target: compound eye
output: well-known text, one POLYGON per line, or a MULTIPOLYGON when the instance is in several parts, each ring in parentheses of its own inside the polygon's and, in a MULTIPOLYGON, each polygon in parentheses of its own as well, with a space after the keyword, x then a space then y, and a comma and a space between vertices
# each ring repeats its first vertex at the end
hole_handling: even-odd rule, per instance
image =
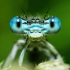
POLYGON ((61 24, 60 20, 56 17, 54 17, 54 16, 50 18, 49 21, 49 25, 48 32, 51 33, 56 33, 60 30, 61 26, 61 24))
POLYGON ((10 29, 15 33, 19 33, 17 34, 22 33, 23 33, 23 28, 25 28, 21 25, 26 22, 26 21, 17 16, 13 18, 12 18, 10 22, 10 29))

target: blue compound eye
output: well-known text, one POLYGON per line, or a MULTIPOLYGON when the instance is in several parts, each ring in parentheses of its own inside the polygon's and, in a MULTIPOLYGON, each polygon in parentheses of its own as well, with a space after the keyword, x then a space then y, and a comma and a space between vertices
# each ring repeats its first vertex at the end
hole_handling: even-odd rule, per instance
POLYGON ((12 19, 11 18, 10 25, 10 29, 15 33, 23 33, 23 29, 22 24, 25 23, 26 23, 26 21, 17 16, 15 17, 12 19))
POLYGON ((49 23, 48 30, 49 33, 56 33, 60 30, 61 26, 61 24, 60 20, 56 17, 52 16, 49 20, 48 18, 49 22, 47 23, 49 23))

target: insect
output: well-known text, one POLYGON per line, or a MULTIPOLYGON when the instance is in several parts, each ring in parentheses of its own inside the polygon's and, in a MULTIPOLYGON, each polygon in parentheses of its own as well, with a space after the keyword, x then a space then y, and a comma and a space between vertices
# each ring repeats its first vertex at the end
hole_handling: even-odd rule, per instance
POLYGON ((15 17, 11 19, 10 24, 10 28, 14 33, 19 34, 21 34, 25 37, 21 39, 20 39, 15 43, 11 52, 5 62, 3 66, 3 68, 7 68, 5 67, 8 66, 14 59, 18 50, 21 49, 22 49, 18 62, 20 67, 21 65, 22 67, 22 63, 24 58, 25 53, 27 49, 32 50, 35 48, 37 48, 41 51, 45 52, 46 56, 49 57, 50 61, 51 60, 55 59, 54 54, 56 57, 57 58, 61 58, 61 56, 58 52, 54 47, 55 46, 51 45, 48 41, 47 42, 45 36, 48 34, 55 34, 59 31, 61 27, 61 23, 59 19, 57 17, 53 16, 50 17, 46 19, 45 20, 46 14, 43 20, 41 20, 37 18, 38 19, 33 19, 29 20, 22 18, 18 16, 15 17), (52 55, 53 52, 54 55, 52 55))

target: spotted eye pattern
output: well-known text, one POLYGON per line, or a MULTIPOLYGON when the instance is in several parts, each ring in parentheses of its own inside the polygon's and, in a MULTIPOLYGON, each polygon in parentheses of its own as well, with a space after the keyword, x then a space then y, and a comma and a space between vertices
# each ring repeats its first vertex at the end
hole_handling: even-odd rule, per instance
POLYGON ((47 20, 44 20, 44 23, 47 23, 45 24, 48 29, 48 32, 46 33, 56 33, 60 30, 61 26, 61 22, 60 21, 57 17, 53 16, 47 20))

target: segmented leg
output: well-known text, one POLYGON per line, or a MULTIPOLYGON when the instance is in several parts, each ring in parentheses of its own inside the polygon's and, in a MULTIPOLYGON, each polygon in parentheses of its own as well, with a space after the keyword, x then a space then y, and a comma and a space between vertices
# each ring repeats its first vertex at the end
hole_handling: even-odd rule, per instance
POLYGON ((41 42, 43 46, 44 46, 48 49, 55 55, 56 55, 56 58, 62 58, 60 54, 58 52, 53 45, 51 45, 48 41, 45 41, 41 42))
POLYGON ((49 59, 50 60, 54 60, 55 58, 47 48, 43 48, 42 50, 49 59))
POLYGON ((26 51, 26 49, 24 48, 21 53, 18 61, 19 62, 19 66, 22 66, 23 59, 26 51))
POLYGON ((17 43, 15 43, 11 52, 5 61, 2 66, 2 70, 7 70, 8 69, 10 64, 11 64, 15 57, 18 50, 19 49, 21 48, 17 45, 23 43, 24 45, 25 41, 26 40, 18 40, 17 43))
POLYGON ((30 41, 27 41, 25 45, 25 49, 24 47, 20 55, 18 62, 19 62, 19 66, 23 67, 22 66, 22 64, 24 57, 25 53, 27 48, 30 43, 30 41))

